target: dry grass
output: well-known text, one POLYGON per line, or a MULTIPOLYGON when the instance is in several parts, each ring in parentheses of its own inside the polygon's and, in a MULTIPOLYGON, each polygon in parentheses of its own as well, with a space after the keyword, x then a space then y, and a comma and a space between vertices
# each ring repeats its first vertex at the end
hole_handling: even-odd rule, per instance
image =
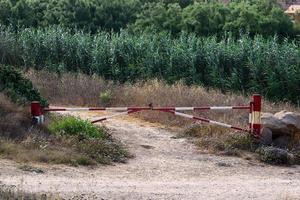
POLYGON ((15 188, 7 188, 3 186, 0 185, 0 199, 7 200, 59 200, 63 199, 58 196, 60 195, 48 194, 38 194, 28 193, 14 189, 15 188))
MULTIPOLYGON (((89 106, 105 106, 108 104, 112 106, 147 106, 150 102, 155 106, 191 106, 244 105, 248 105, 251 96, 245 96, 229 93, 223 94, 217 90, 208 90, 199 86, 187 86, 180 82, 173 85, 168 85, 161 81, 155 80, 131 84, 127 84, 121 85, 106 81, 97 76, 87 76, 82 74, 68 73, 59 75, 43 71, 29 71, 26 75, 31 79, 33 83, 40 91, 45 98, 53 105, 66 105, 89 106), (102 103, 99 95, 107 92, 111 95, 109 103, 102 103)), ((219 112, 205 112, 196 114, 216 120, 230 123, 245 127, 247 127, 248 116, 247 112, 233 111, 229 113, 219 112)), ((171 114, 154 112, 144 112, 137 115, 151 121, 176 126, 189 126, 191 122, 180 117, 176 117, 171 114)), ((293 106, 287 103, 271 103, 264 100, 263 110, 267 112, 276 112, 282 110, 295 110, 299 111, 300 109, 293 106)))
MULTIPOLYGON (((5 94, 0 93, 0 158, 12 159, 22 163, 33 162, 37 162, 61 164, 75 165, 82 165, 109 164, 113 162, 124 162, 131 156, 121 144, 112 138, 106 129, 96 128, 89 124, 89 129, 80 129, 81 134, 89 134, 95 136, 101 135, 101 138, 83 137, 83 135, 76 134, 71 136, 55 135, 50 132, 48 126, 32 126, 30 116, 29 110, 12 103, 6 96, 5 94)), ((74 127, 86 127, 83 121, 73 121, 74 127)), ((56 129, 65 128, 65 123, 56 129)), ((51 117, 50 121, 54 121, 52 117, 51 117)), ((70 131, 67 129, 63 131, 70 131)), ((60 121, 64 121, 62 118, 60 121)))
POLYGON ((198 147, 209 152, 210 153, 214 153, 231 156, 242 156, 244 153, 244 151, 250 152, 254 152, 258 145, 256 140, 247 134, 239 134, 232 132, 228 131, 228 130, 221 127, 216 126, 204 125, 206 126, 195 124, 185 129, 180 135, 182 137, 187 137, 192 139, 198 147))
POLYGON ((94 139, 83 139, 79 137, 50 137, 46 138, 36 134, 32 134, 27 136, 23 141, 17 141, 0 137, 0 158, 11 159, 23 163, 42 163, 63 164, 75 166, 84 165, 109 164, 113 162, 126 162, 127 158, 131 156, 123 147, 122 145, 113 140, 109 141, 94 139))
POLYGON ((12 103, 7 97, 7 96, 0 92, 0 136, 3 136, 12 138, 23 137, 27 132, 31 125, 31 122, 29 110, 23 108, 17 105, 12 103))

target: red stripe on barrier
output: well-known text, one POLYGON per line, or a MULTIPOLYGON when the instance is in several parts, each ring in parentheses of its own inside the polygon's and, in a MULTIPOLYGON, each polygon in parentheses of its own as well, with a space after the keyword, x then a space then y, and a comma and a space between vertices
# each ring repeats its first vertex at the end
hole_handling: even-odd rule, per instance
POLYGON ((233 109, 250 109, 250 106, 233 106, 233 109))
POLYGON ((104 111, 106 109, 104 108, 89 108, 90 111, 104 111))
POLYGON ((92 121, 91 123, 95 123, 107 120, 107 118, 100 118, 102 119, 92 121))
POLYGON ((56 108, 58 109, 50 108, 46 108, 42 109, 46 112, 55 111, 66 111, 66 109, 62 108, 60 109, 56 108))
POLYGON ((199 117, 195 117, 194 115, 193 119, 202 121, 208 123, 210 122, 210 120, 205 118, 199 117))
POLYGON ((146 110, 150 110, 153 108, 149 107, 129 107, 126 109, 130 111, 131 110, 140 110, 138 111, 146 110))

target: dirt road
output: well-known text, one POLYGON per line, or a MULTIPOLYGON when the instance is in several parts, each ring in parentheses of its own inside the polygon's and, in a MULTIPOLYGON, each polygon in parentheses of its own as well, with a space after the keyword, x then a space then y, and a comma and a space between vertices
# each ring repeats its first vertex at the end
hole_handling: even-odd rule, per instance
MULTIPOLYGON (((128 117, 124 117, 105 122, 108 128, 112 130, 114 136, 121 140, 135 156, 126 164, 117 164, 113 166, 101 166, 94 169, 83 167, 76 168, 59 165, 51 166, 37 165, 46 172, 39 174, 23 171, 18 168, 19 164, 5 160, 0 160, 0 184, 15 186, 19 189, 29 192, 48 193, 56 193, 65 198, 77 197, 74 199, 300 199, 300 167, 277 167, 262 164, 258 162, 239 158, 215 156, 198 152, 194 145, 182 138, 178 139, 174 138, 175 133, 156 124, 152 124, 128 117)), ((96 114, 73 113, 83 118, 92 118, 96 114)))

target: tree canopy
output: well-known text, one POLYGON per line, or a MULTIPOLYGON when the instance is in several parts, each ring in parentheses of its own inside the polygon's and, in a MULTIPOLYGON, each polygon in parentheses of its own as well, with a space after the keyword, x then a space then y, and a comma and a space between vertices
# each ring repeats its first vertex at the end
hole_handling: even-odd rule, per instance
POLYGON ((183 31, 196 33, 198 35, 222 35, 226 32, 230 32, 235 35, 242 33, 249 33, 249 35, 261 34, 266 36, 276 34, 282 36, 294 36, 299 29, 297 25, 294 25, 289 17, 285 15, 283 10, 276 0, 233 0, 229 4, 225 4, 216 0, 113 0, 8 0, 0 0, 0 24, 9 25, 15 27, 45 27, 53 25, 58 25, 66 27, 87 30, 95 33, 100 30, 119 31, 128 27, 133 31, 166 31, 176 35, 183 31))

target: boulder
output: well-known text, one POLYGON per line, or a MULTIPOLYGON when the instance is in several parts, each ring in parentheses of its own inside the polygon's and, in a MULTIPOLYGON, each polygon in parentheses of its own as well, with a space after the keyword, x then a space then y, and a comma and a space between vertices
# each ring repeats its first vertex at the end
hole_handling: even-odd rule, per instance
POLYGON ((262 132, 262 137, 261 142, 266 145, 270 145, 270 140, 272 140, 272 142, 271 143, 279 147, 286 147, 292 142, 295 144, 300 144, 300 114, 298 113, 284 111, 280 111, 280 112, 274 114, 270 113, 263 113, 261 118, 263 127, 262 132))
POLYGON ((263 127, 265 128, 269 128, 273 133, 276 132, 280 133, 282 135, 288 134, 292 134, 300 131, 300 114, 292 112, 282 111, 280 112, 274 114, 274 115, 270 113, 263 113, 261 118, 263 127))
POLYGON ((271 145, 273 141, 272 137, 272 133, 271 129, 267 128, 268 127, 263 127, 262 129, 260 141, 262 145, 271 145))
POLYGON ((293 128, 293 130, 300 130, 300 114, 298 113, 283 111, 276 113, 273 115, 281 121, 288 126, 289 129, 293 128))
POLYGON ((289 129, 287 127, 286 123, 281 120, 277 117, 271 113, 263 113, 261 117, 262 124, 264 128, 267 128, 271 130, 272 132, 277 131, 283 134, 290 134, 289 129))

